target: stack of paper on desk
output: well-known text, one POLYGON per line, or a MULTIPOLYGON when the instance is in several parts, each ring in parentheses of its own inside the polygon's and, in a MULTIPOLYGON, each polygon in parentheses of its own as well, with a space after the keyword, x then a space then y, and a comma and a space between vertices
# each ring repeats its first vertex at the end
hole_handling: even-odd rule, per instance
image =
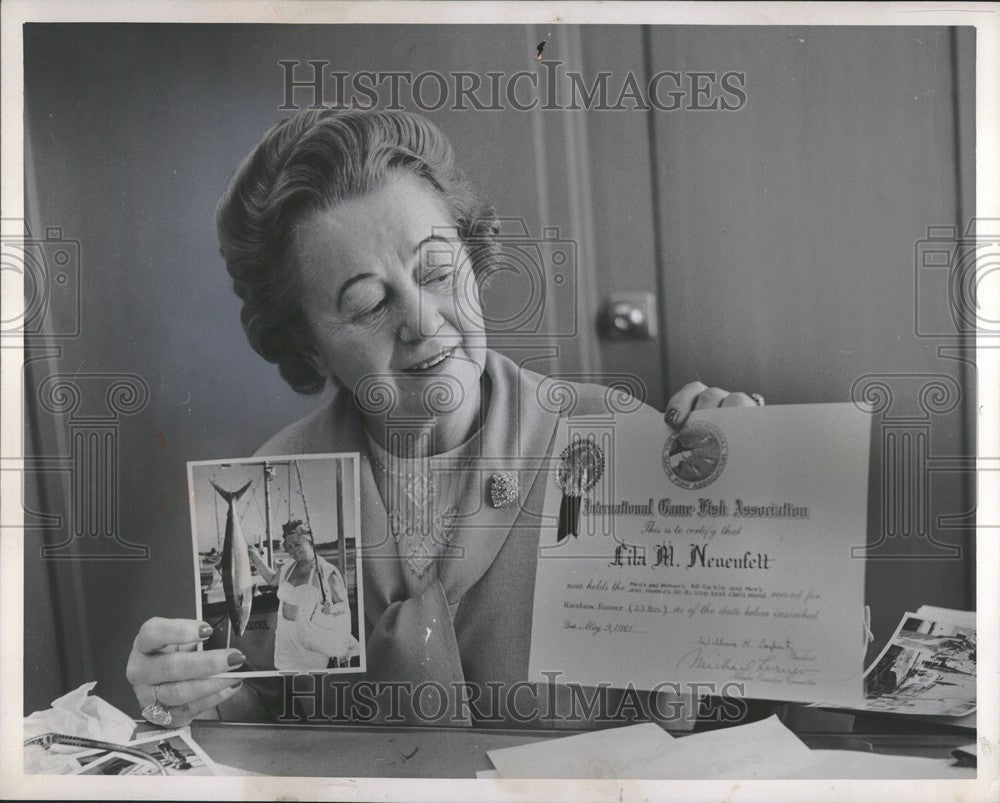
POLYGON ((643 779, 674 778, 694 779, 701 778, 729 779, 773 777, 802 768, 811 761, 811 751, 774 716, 760 722, 674 739, 654 723, 615 728, 487 752, 501 778, 626 778, 643 779))
POLYGON ((653 766, 670 752, 675 740, 655 722, 603 730, 487 752, 500 777, 513 778, 581 778, 656 777, 629 773, 640 772, 646 766, 653 766))
POLYGON ((668 774, 658 776, 674 779, 740 779, 779 778, 808 766, 813 759, 811 750, 774 715, 764 720, 746 725, 720 729, 690 736, 676 740, 677 748, 657 769, 668 774))
POLYGON ((767 719, 742 726, 720 729, 675 739, 653 723, 609 729, 487 752, 496 770, 477 773, 478 778, 682 779, 687 780, 752 780, 802 778, 904 778, 975 777, 975 769, 953 767, 950 761, 837 750, 811 750, 774 716, 767 719))

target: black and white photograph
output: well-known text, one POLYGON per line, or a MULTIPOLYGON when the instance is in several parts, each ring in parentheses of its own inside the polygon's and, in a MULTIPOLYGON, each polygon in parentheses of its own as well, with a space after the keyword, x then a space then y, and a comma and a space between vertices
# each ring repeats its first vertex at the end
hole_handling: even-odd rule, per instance
POLYGON ((902 621, 884 651, 865 674, 866 707, 872 710, 900 711, 917 714, 964 717, 976 709, 977 637, 975 629, 948 622, 930 621, 909 614, 902 621))
MULTIPOLYGON (((220 777, 198 789, 211 798, 278 795, 393 799, 759 799, 779 792, 769 781, 805 779, 799 796, 843 795, 842 779, 864 779, 872 799, 981 798, 1000 777, 1000 755, 966 746, 997 743, 998 599, 1000 354, 999 42, 996 5, 888 4, 225 2, 128 5, 14 1, 3 12, 3 436, 2 641, 4 745, 17 756, 30 745, 16 730, 121 744, 123 728, 186 728, 211 764, 261 776, 259 791, 220 777)), ((146 774, 127 754, 81 768, 89 776, 146 774)), ((150 793, 103 779, 107 799, 150 793)), ((20 769, 4 767, 4 789, 22 793, 20 769)), ((53 774, 51 792, 80 794, 53 774)))
POLYGON ((148 762, 119 752, 108 752, 83 765, 77 774, 84 776, 112 776, 150 774, 150 770, 156 772, 160 771, 148 762))
POLYGON ((216 774, 212 763, 197 746, 181 732, 167 732, 141 737, 115 750, 89 754, 78 759, 81 767, 75 774, 81 776, 212 776, 216 774))
POLYGON ((280 458, 198 462, 188 464, 192 512, 192 527, 199 586, 197 617, 211 626, 212 634, 200 643, 203 649, 235 649, 244 660, 230 671, 233 675, 264 677, 278 672, 363 671, 363 596, 360 583, 359 503, 356 455, 303 455, 280 458))

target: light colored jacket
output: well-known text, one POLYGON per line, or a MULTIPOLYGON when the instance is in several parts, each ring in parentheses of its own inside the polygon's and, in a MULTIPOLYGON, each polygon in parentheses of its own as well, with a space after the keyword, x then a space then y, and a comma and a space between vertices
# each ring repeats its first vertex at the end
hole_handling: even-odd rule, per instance
MULTIPOLYGON (((360 452, 361 544, 367 664, 366 681, 434 682, 450 690, 466 682, 484 690, 488 683, 523 684, 527 679, 538 543, 546 482, 551 480, 549 461, 559 418, 568 415, 611 415, 625 403, 631 409, 640 406, 633 397, 626 401, 620 389, 543 377, 492 351, 487 353, 486 373, 491 384, 490 404, 481 430, 481 452, 476 462, 481 488, 479 510, 456 526, 449 544, 459 556, 440 561, 438 576, 420 596, 408 597, 402 572, 406 571, 388 527, 386 511, 376 486, 360 416, 352 395, 342 389, 330 403, 278 433, 257 451, 263 456, 340 452, 360 452), (495 472, 518 472, 520 500, 508 506, 492 507, 488 487, 495 472)), ((498 713, 507 720, 507 710, 498 713)))

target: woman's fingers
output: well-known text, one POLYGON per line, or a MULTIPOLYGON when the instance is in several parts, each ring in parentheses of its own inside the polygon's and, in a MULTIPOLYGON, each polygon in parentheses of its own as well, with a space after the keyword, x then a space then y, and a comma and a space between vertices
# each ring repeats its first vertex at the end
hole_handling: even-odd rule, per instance
POLYGON ((666 423, 673 428, 683 425, 694 406, 696 399, 700 393, 707 389, 705 385, 699 382, 694 382, 686 385, 669 400, 665 415, 666 423))
POLYGON ((134 688, 137 699, 142 709, 157 702, 171 713, 171 726, 182 726, 202 712, 217 705, 234 694, 240 684, 229 678, 213 678, 218 674, 236 669, 247 660, 236 648, 198 651, 194 648, 212 634, 212 628, 207 623, 188 619, 151 618, 142 625, 135 639, 126 669, 126 677, 134 688))
POLYGON ((729 393, 722 401, 720 407, 735 407, 758 406, 756 401, 747 394, 740 392, 729 393))
MULTIPOLYGON (((193 699, 189 699, 176 705, 171 703, 167 691, 168 687, 180 684, 170 684, 161 686, 156 692, 156 700, 169 711, 171 719, 169 727, 173 728, 182 727, 188 724, 200 714, 220 704, 235 694, 242 685, 241 681, 232 681, 228 679, 213 682, 224 684, 222 688, 193 699)), ((152 703, 154 698, 152 687, 146 687, 140 697, 140 703, 144 706, 152 703)))
POLYGON ((717 387, 711 387, 703 391, 696 397, 694 410, 719 407, 729 394, 727 391, 717 387))
POLYGON ((184 651, 170 652, 147 656, 135 660, 135 652, 130 660, 127 675, 132 685, 145 684, 150 685, 212 677, 223 672, 231 671, 245 663, 245 657, 237 649, 221 649, 215 650, 188 652, 184 651))
POLYGON ((708 387, 698 381, 686 385, 669 400, 665 416, 665 420, 668 425, 675 428, 682 426, 693 410, 721 407, 737 407, 758 406, 757 402, 748 394, 740 392, 732 393, 717 387, 708 387))
POLYGON ((172 727, 178 727, 188 724, 201 713, 217 706, 234 695, 242 686, 242 681, 236 681, 224 689, 178 707, 170 709, 173 719, 172 727))
POLYGON ((134 650, 145 655, 150 655, 169 649, 175 649, 180 645, 195 643, 206 640, 212 633, 212 627, 203 621, 185 619, 170 619, 154 617, 142 624, 134 642, 134 650))
POLYGON ((164 706, 173 708, 187 705, 203 698, 223 691, 234 685, 239 685, 240 681, 229 678, 204 678, 195 680, 161 683, 156 690, 156 699, 164 706))

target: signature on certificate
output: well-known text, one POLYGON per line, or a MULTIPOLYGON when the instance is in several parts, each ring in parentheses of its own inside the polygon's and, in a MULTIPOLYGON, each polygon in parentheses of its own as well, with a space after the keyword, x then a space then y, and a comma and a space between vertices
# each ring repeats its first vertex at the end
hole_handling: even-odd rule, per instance
POLYGON ((677 668, 732 672, 737 680, 794 682, 812 685, 811 675, 817 674, 820 670, 813 665, 816 660, 816 653, 809 651, 797 650, 790 640, 761 639, 737 640, 730 638, 700 637, 699 645, 686 652, 676 663, 677 668))

